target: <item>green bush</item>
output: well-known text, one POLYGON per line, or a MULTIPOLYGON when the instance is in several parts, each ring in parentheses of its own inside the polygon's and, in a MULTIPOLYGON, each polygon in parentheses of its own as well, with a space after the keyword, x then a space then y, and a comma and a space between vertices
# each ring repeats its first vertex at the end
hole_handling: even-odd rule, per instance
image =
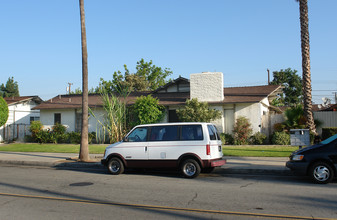
POLYGON ((272 144, 277 145, 290 145, 290 134, 287 133, 283 131, 284 132, 274 132, 272 136, 272 141, 271 139, 272 144))
POLYGON ((220 136, 222 143, 222 144, 229 145, 233 145, 234 143, 234 139, 232 135, 227 133, 221 133, 220 136))
POLYGON ((252 144, 259 145, 263 144, 267 138, 268 137, 264 134, 260 132, 256 132, 255 134, 250 137, 250 141, 252 144))
POLYGON ((336 134, 337 134, 337 127, 330 127, 328 128, 322 128, 322 139, 324 140, 336 134))
POLYGON ((249 144, 249 139, 252 133, 252 130, 251 125, 248 118, 241 116, 237 118, 236 121, 233 131, 234 135, 234 144, 237 145, 244 145, 249 144))
POLYGON ((35 137, 37 133, 41 131, 43 127, 42 123, 39 121, 32 121, 30 125, 29 130, 32 134, 33 139, 35 137))
POLYGON ((41 130, 36 133, 35 132, 35 136, 34 139, 39 143, 55 143, 55 138, 51 132, 49 131, 51 130, 41 130))
POLYGON ((67 133, 69 134, 69 142, 73 144, 80 144, 81 142, 81 133, 79 132, 71 132, 67 133))

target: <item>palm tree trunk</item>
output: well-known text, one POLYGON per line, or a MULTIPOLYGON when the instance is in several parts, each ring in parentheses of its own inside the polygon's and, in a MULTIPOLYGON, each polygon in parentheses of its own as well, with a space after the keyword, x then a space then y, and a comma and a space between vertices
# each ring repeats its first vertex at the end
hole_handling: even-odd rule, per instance
POLYGON ((311 131, 316 134, 316 130, 312 110, 312 97, 311 90, 312 92, 311 83, 310 60, 310 48, 308 20, 308 0, 299 0, 300 17, 301 33, 301 40, 302 62, 302 74, 303 84, 304 106, 304 115, 306 118, 306 127, 311 131))
POLYGON ((79 0, 80 7, 81 29, 81 33, 82 55, 82 92, 83 90, 82 97, 82 119, 81 136, 81 140, 79 158, 80 161, 89 161, 89 157, 88 136, 88 76, 87 55, 87 47, 86 36, 85 19, 84 4, 84 0, 79 0))

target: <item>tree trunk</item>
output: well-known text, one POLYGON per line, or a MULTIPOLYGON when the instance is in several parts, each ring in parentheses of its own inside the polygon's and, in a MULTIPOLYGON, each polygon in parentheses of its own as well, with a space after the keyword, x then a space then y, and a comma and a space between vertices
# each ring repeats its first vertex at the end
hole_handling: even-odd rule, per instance
POLYGON ((308 15, 308 4, 307 0, 299 0, 300 17, 301 33, 301 40, 302 62, 302 74, 303 84, 304 106, 304 115, 306 118, 306 127, 316 134, 316 130, 312 110, 312 97, 311 90, 312 92, 311 83, 310 60, 310 45, 309 38, 308 15))
POLYGON ((82 119, 81 136, 81 140, 79 158, 80 161, 89 161, 89 157, 88 136, 88 76, 87 55, 87 47, 86 36, 85 19, 84 4, 84 0, 79 0, 80 8, 81 30, 81 34, 82 56, 82 89, 83 93, 82 94, 82 119))

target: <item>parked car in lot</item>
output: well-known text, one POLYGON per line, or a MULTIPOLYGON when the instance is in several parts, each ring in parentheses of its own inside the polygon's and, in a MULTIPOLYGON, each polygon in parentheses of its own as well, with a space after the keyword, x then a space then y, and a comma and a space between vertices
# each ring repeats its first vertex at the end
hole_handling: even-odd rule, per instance
POLYGON ((122 141, 111 145, 106 148, 104 155, 101 163, 106 166, 110 173, 116 175, 123 173, 124 168, 179 168, 183 175, 188 178, 193 178, 199 175, 200 172, 211 172, 214 168, 225 164, 226 160, 222 159, 222 144, 216 128, 213 124, 207 123, 167 123, 163 124, 157 124, 139 125, 134 128, 124 137, 122 141))
POLYGON ((333 178, 337 176, 337 134, 323 141, 318 144, 298 150, 294 152, 290 155, 290 159, 286 164, 286 166, 296 173, 300 175, 305 175, 310 176, 312 180, 316 183, 321 183, 323 184, 331 182, 333 178))

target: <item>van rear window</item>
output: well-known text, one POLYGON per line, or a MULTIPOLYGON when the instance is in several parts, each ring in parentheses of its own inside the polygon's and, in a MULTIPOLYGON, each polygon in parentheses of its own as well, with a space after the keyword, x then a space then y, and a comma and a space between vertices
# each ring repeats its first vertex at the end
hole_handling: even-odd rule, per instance
POLYGON ((203 140, 203 134, 201 125, 185 125, 181 126, 181 140, 203 140))

